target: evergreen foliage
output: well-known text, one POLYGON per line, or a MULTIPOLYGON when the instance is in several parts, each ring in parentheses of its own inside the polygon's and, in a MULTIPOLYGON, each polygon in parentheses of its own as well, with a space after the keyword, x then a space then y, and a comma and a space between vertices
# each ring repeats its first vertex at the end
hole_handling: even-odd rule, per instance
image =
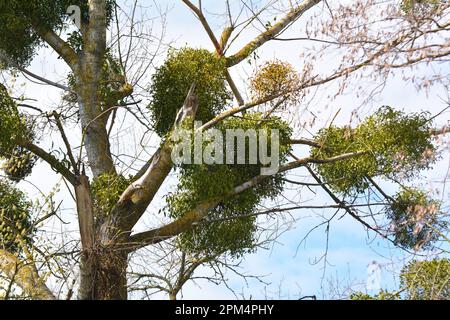
POLYGON ((419 113, 405 114, 390 107, 382 107, 373 115, 354 128, 347 126, 342 127, 332 126, 320 130, 314 139, 324 147, 312 149, 311 155, 316 158, 328 158, 347 153, 365 151, 367 154, 342 161, 326 164, 322 164, 315 166, 318 172, 334 191, 347 195, 355 195, 363 192, 369 187, 368 177, 372 178, 378 176, 385 178, 394 178, 398 180, 414 178, 420 170, 428 169, 436 159, 435 155, 436 151, 431 141, 430 124, 427 113, 419 113))
MULTIPOLYGON (((255 243, 256 217, 250 215, 256 211, 258 205, 264 199, 274 199, 283 191, 283 174, 279 173, 267 178, 259 185, 236 196, 226 196, 232 192, 234 187, 238 186, 260 174, 261 166, 259 158, 256 164, 249 164, 247 152, 245 164, 183 165, 179 166, 180 176, 180 182, 175 192, 167 197, 166 214, 173 218, 179 218, 202 201, 210 199, 223 198, 219 206, 209 213, 206 221, 179 236, 179 246, 187 252, 200 253, 211 255, 227 252, 233 256, 238 257, 249 251, 255 243), (247 216, 242 218, 235 218, 242 215, 247 216)), ((286 143, 289 139, 292 132, 287 123, 277 117, 263 118, 261 114, 256 113, 228 119, 221 123, 218 128, 225 134, 225 129, 260 129, 265 130, 270 138, 270 129, 278 129, 280 134, 280 163, 285 162, 290 148, 286 143)), ((249 150, 249 140, 246 140, 246 150, 249 150)), ((269 140, 269 151, 271 141, 269 140)))
POLYGON ((179 50, 173 50, 169 51, 168 57, 164 64, 156 70, 152 78, 152 84, 150 89, 152 98, 149 108, 153 119, 155 131, 161 136, 167 134, 172 127, 177 113, 184 103, 187 94, 192 84, 196 83, 196 93, 199 103, 196 120, 206 122, 212 119, 216 115, 227 107, 231 101, 231 95, 226 86, 225 72, 226 70, 225 60, 206 50, 202 49, 195 49, 186 47, 179 50))

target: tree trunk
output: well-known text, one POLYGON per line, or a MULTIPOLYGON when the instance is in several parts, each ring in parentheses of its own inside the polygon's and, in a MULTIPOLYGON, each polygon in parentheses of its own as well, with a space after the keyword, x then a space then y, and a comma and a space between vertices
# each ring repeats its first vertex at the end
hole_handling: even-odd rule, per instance
MULTIPOLYGON (((127 298, 126 281, 127 253, 119 250, 115 244, 120 243, 120 231, 114 220, 108 219, 104 221, 102 217, 106 214, 95 210, 88 181, 83 172, 79 177, 79 184, 76 188, 77 192, 77 199, 78 215, 82 244, 82 255, 80 263, 80 278, 79 298, 85 300, 123 300, 127 298)), ((80 107, 80 116, 83 129, 85 146, 90 168, 95 178, 105 173, 114 174, 115 170, 110 151, 106 128, 106 118, 102 113, 98 97, 98 81, 91 81, 88 77, 84 76, 81 82, 80 107)))
POLYGON ((80 264, 80 277, 79 298, 85 300, 127 300, 126 277, 127 262, 128 253, 119 244, 127 241, 127 236, 117 228, 113 220, 102 221, 98 216, 100 212, 95 212, 88 180, 86 176, 82 174, 78 179, 79 183, 76 188, 78 216, 80 228, 82 247, 82 252, 80 264), (97 214, 97 226, 94 225, 94 215, 97 214))
MULTIPOLYGON (((111 155, 106 126, 108 119, 108 110, 103 110, 101 98, 101 77, 106 47, 106 0, 90 0, 89 5, 89 21, 83 33, 83 51, 79 58, 80 66, 76 74, 78 98, 81 124, 83 131, 83 143, 88 159, 88 166, 91 170, 94 178, 106 173, 115 174, 115 168, 111 155)), ((77 205, 82 245, 82 254, 80 264, 80 278, 79 298, 101 300, 118 299, 122 300, 127 298, 126 282, 127 252, 118 250, 116 244, 120 242, 117 236, 121 234, 114 223, 104 222, 101 217, 106 213, 95 210, 89 184, 83 171, 78 178, 80 184, 76 187, 77 193, 77 205), (107 224, 105 227, 100 224, 107 224)))
POLYGON ((93 299, 98 300, 127 300, 127 281, 126 277, 127 261, 127 254, 111 250, 106 249, 101 252, 96 253, 93 265, 94 275, 93 280, 94 294, 93 299))
POLYGON ((115 173, 113 161, 111 156, 110 149, 106 127, 107 119, 107 113, 102 111, 101 104, 99 97, 99 83, 98 78, 94 81, 85 74, 101 71, 83 70, 84 74, 79 81, 79 102, 80 117, 83 133, 84 144, 89 163, 88 163, 94 177, 97 177, 104 173, 115 173))

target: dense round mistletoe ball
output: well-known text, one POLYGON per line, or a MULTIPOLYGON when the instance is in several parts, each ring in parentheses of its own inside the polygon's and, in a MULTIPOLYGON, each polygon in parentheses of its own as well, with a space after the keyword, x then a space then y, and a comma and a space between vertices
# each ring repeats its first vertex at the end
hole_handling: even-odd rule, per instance
POLYGON ((429 247, 433 242, 439 238, 441 232, 446 228, 448 224, 442 217, 440 213, 440 203, 427 197, 423 191, 410 188, 403 190, 396 195, 394 201, 388 209, 387 216, 390 219, 395 243, 403 247, 410 248, 421 249, 429 247))
POLYGON ((447 258, 437 258, 429 261, 423 261, 413 260, 404 267, 402 269, 400 276, 401 287, 405 289, 407 299, 414 300, 450 300, 450 260, 447 258))
POLYGON ((32 141, 34 138, 33 127, 26 118, 20 114, 15 103, 9 96, 6 88, 0 85, 0 160, 3 162, 0 166, 8 178, 14 181, 20 180, 29 175, 36 161, 36 157, 22 147, 18 145, 18 140, 23 140, 32 141))
POLYGON ((1 167, 5 174, 10 180, 15 181, 19 181, 30 175, 35 164, 37 159, 37 157, 27 150, 19 146, 14 148, 12 152, 5 160, 1 167))
POLYGON ((196 86, 196 94, 198 98, 199 105, 195 120, 206 122, 210 120, 227 106, 231 100, 231 96, 227 88, 225 74, 226 69, 225 60, 210 52, 203 49, 184 48, 179 50, 171 50, 165 63, 160 67, 156 71, 152 78, 152 83, 150 88, 152 100, 149 106, 152 116, 155 130, 160 136, 164 136, 170 130, 174 123, 178 111, 182 106, 184 102, 191 85, 195 82, 196 86))
POLYGON ((20 251, 20 247, 32 241, 31 238, 33 231, 31 227, 31 202, 28 201, 24 193, 13 187, 6 180, 0 180, 0 248, 4 248, 12 252, 16 252, 20 251))
MULTIPOLYGON (((210 213, 206 219, 189 231, 185 232, 177 238, 181 249, 187 252, 213 255, 226 252, 233 256, 237 257, 251 250, 255 242, 255 233, 257 229, 256 218, 250 215, 256 212, 258 205, 265 199, 273 199, 283 191, 283 173, 278 173, 268 177, 257 186, 237 195, 230 195, 234 188, 259 175, 263 166, 258 157, 257 164, 249 164, 250 139, 247 139, 245 148, 246 152, 245 164, 196 164, 179 166, 180 182, 175 192, 168 196, 167 201, 166 214, 175 219, 181 217, 200 203, 206 200, 220 198, 220 204, 210 213)), ((263 130, 271 137, 271 129, 279 129, 280 143, 280 164, 286 161, 290 146, 286 143, 290 138, 292 132, 288 124, 277 117, 271 117, 264 119, 261 114, 257 113, 234 118, 227 119, 216 128, 222 132, 225 142, 226 129, 241 129, 245 131, 250 129, 263 130)), ((270 150, 272 141, 268 139, 268 149, 270 150)), ((205 148, 211 141, 207 141, 203 147, 205 148)), ((224 145, 223 155, 226 150, 224 145)))
POLYGON ((342 127, 330 126, 319 131, 315 138, 323 147, 312 149, 311 155, 316 158, 323 159, 354 152, 366 152, 366 154, 341 161, 325 164, 316 165, 316 170, 331 187, 334 191, 346 194, 354 194, 363 193, 369 186, 367 177, 381 176, 387 178, 394 178, 399 180, 412 178, 421 170, 429 168, 435 160, 436 150, 431 141, 430 126, 427 113, 404 114, 389 107, 382 107, 373 115, 354 128, 348 126, 342 127))

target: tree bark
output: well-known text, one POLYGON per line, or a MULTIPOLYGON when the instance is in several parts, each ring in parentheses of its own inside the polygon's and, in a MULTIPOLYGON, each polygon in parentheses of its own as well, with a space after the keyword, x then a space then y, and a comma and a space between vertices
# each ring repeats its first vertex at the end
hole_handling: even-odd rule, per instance
MULTIPOLYGON (((121 205, 113 209, 104 220, 99 218, 98 213, 94 213, 89 184, 85 176, 79 177, 79 184, 76 188, 77 192, 77 202, 79 213, 80 229, 83 248, 81 263, 81 280, 79 294, 81 299, 127 299, 126 278, 127 258, 129 250, 131 250, 129 237, 132 228, 146 208, 172 168, 171 153, 171 141, 166 141, 158 152, 154 155, 150 164, 143 175, 135 181, 124 193, 119 201, 121 205), (94 231, 91 227, 93 214, 98 215, 94 231), (92 231, 95 236, 88 236, 92 231)), ((179 112, 173 128, 187 124, 192 125, 198 105, 197 99, 195 95, 195 85, 192 85, 185 102, 179 112)))
POLYGON ((176 294, 174 293, 169 293, 169 300, 175 301, 176 300, 177 300, 176 294))
POLYGON ((109 220, 105 222, 100 220, 97 213, 97 219, 99 222, 96 227, 94 217, 95 213, 93 201, 88 179, 83 173, 78 179, 78 183, 75 187, 77 202, 77 207, 82 249, 80 265, 80 274, 79 299, 86 300, 123 300, 127 299, 126 281, 127 257, 128 255, 126 251, 118 248, 117 243, 122 243, 127 240, 122 236, 123 234, 118 227, 109 220))
POLYGON ((113 249, 109 250, 107 248, 98 251, 94 254, 95 258, 93 262, 94 276, 94 281, 93 300, 127 300, 127 280, 126 276, 127 262, 127 255, 125 252, 113 249))
MULTIPOLYGON (((89 5, 89 21, 83 35, 83 51, 79 60, 79 68, 75 73, 81 124, 83 132, 83 145, 86 151, 89 166, 95 179, 104 173, 115 174, 115 168, 111 155, 106 126, 108 118, 108 112, 102 104, 100 92, 102 68, 104 63, 106 48, 106 0, 90 0, 89 5)), ((103 223, 101 216, 106 213, 96 212, 88 180, 84 173, 78 177, 76 188, 77 207, 82 247, 80 266, 80 285, 78 295, 79 299, 126 299, 126 276, 127 254, 116 250, 114 235, 118 232, 110 223, 103 229, 98 225, 103 223)))
POLYGON ((92 172, 95 177, 107 172, 111 173, 115 172, 114 166, 110 151, 110 147, 107 133, 106 124, 108 117, 108 112, 102 109, 100 94, 102 68, 104 63, 106 48, 106 1, 98 0, 89 1, 89 23, 86 32, 83 36, 83 52, 80 59, 80 68, 77 74, 77 89, 79 98, 80 110, 80 116, 83 132, 84 143, 90 166, 92 172))
POLYGON ((48 300, 54 300, 56 299, 54 295, 39 276, 33 262, 23 262, 14 254, 0 248, 0 271, 4 273, 11 281, 20 286, 23 291, 33 299, 48 300))
POLYGON ((80 234, 82 249, 80 265, 80 276, 79 299, 88 299, 93 297, 93 281, 94 283, 92 266, 90 264, 90 254, 93 250, 95 241, 94 210, 93 202, 88 179, 83 173, 78 179, 75 189, 80 234))

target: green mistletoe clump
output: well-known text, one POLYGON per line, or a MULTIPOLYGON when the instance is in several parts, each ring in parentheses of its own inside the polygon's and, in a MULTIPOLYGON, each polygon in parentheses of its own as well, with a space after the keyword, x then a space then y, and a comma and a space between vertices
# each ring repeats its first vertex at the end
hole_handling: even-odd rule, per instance
POLYGON ((192 84, 196 83, 196 95, 198 98, 198 110, 196 116, 196 120, 206 122, 212 119, 230 103, 231 99, 231 95, 227 88, 225 75, 226 67, 225 60, 210 52, 203 49, 184 48, 179 50, 171 50, 166 61, 153 75, 151 89, 152 100, 149 107, 153 119, 155 131, 161 136, 167 134, 172 127, 178 111, 182 106, 185 100, 187 94, 192 84))
MULTIPOLYGON (((165 213, 172 218, 180 218, 200 203, 213 199, 220 199, 219 205, 209 213, 207 218, 191 230, 183 233, 178 238, 179 246, 186 252, 214 255, 226 252, 235 257, 239 257, 253 249, 256 240, 255 235, 257 229, 255 213, 259 204, 265 199, 274 199, 283 191, 283 172, 268 176, 257 186, 237 195, 232 194, 235 187, 241 185, 254 177, 259 175, 263 166, 258 157, 257 164, 249 164, 249 155, 247 151, 246 155, 245 164, 196 164, 188 165, 184 164, 179 166, 180 176, 180 183, 174 193, 168 195, 165 213)), ((249 129, 264 130, 270 138, 272 129, 278 129, 280 140, 280 164, 286 161, 290 147, 287 142, 291 136, 292 131, 287 123, 277 117, 263 118, 262 114, 256 113, 228 119, 223 122, 217 127, 225 136, 225 129, 241 129, 245 131, 249 129)), ((246 140, 246 151, 250 148, 250 140, 246 140)), ((270 151, 272 139, 268 139, 268 148, 270 151)))
POLYGON ((17 105, 9 95, 5 87, 0 84, 0 159, 2 163, 0 167, 8 178, 14 181, 18 181, 23 179, 30 174, 37 158, 18 143, 25 141, 34 141, 34 135, 32 126, 23 115, 19 113, 17 105))
POLYGON ((355 128, 347 126, 342 127, 330 126, 319 131, 315 139, 323 147, 312 149, 311 156, 315 158, 329 158, 347 153, 365 152, 365 154, 342 161, 324 164, 316 165, 316 170, 334 191, 347 195, 353 195, 364 192, 369 186, 368 178, 379 176, 384 178, 403 179, 409 179, 413 177, 421 170, 427 169, 435 160, 435 150, 430 133, 430 124, 426 113, 406 114, 388 107, 383 107, 355 128))
POLYGON ((22 247, 31 243, 32 241, 33 230, 31 221, 32 205, 23 192, 14 187, 8 182, 2 179, 0 182, 0 248, 3 248, 11 252, 20 252, 22 247))

